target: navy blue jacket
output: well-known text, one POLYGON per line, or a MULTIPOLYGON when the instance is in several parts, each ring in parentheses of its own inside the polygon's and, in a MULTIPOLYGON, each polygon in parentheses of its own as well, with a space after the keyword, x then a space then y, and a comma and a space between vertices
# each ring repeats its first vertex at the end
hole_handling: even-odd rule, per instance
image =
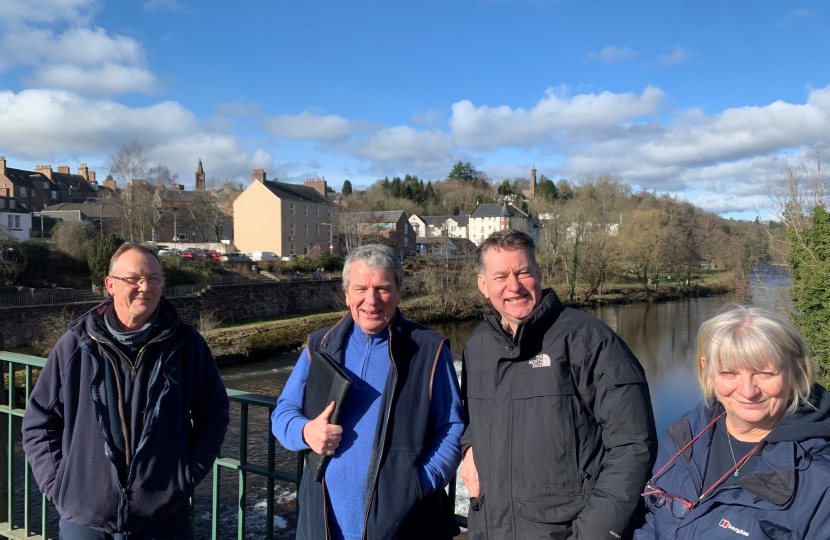
MULTIPOLYGON (((389 327, 389 345, 392 364, 381 399, 378 420, 368 472, 364 506, 365 519, 364 538, 374 540, 430 539, 434 540, 449 539, 460 533, 452 511, 454 506, 443 489, 424 495, 417 470, 430 446, 431 439, 429 414, 433 371, 446 338, 421 325, 405 320, 398 309, 389 327)), ((305 473, 300 484, 297 540, 326 540, 328 536, 325 481, 315 482, 305 473)), ((334 326, 318 330, 309 336, 307 348, 310 358, 320 348, 325 348, 338 362, 342 362, 343 349, 353 322, 350 314, 334 326)))
MULTIPOLYGON (((634 540, 688 540, 704 538, 708 540, 765 539, 784 540, 827 540, 830 536, 830 397, 823 387, 814 384, 811 400, 813 407, 803 406, 792 415, 784 417, 761 444, 761 456, 750 473, 739 479, 735 485, 718 488, 682 519, 674 518, 666 508, 651 508, 644 527, 635 532, 634 540)), ((710 429, 653 481, 656 486, 671 494, 679 495, 692 502, 698 499, 709 456, 712 435, 710 429)), ((685 445, 724 410, 718 402, 703 402, 673 425, 661 439, 657 462, 654 467, 655 474, 685 445)))
POLYGON ((171 305, 162 299, 158 318, 148 343, 142 348, 137 362, 151 362, 143 430, 124 483, 119 478, 112 433, 121 427, 111 425, 110 408, 118 405, 109 402, 105 379, 105 363, 117 357, 102 316, 111 299, 106 301, 72 322, 51 353, 30 397, 22 425, 24 449, 39 487, 56 508, 63 519, 112 533, 132 533, 148 529, 186 504, 195 486, 205 477, 221 448, 229 420, 229 401, 214 360, 203 338, 190 326, 179 319, 171 305))

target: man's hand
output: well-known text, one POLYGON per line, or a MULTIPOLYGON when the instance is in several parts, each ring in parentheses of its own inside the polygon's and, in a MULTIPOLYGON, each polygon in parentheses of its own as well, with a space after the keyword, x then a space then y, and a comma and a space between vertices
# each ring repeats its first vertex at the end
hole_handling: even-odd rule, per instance
POLYGON ((473 457, 473 449, 471 446, 464 456, 461 468, 459 473, 464 483, 471 498, 480 497, 481 493, 478 474, 473 457))
POLYGON ((324 456, 330 456, 334 454, 340 442, 343 431, 341 426, 329 424, 328 420, 335 409, 335 402, 333 401, 317 418, 306 423, 302 431, 303 439, 314 452, 324 456))

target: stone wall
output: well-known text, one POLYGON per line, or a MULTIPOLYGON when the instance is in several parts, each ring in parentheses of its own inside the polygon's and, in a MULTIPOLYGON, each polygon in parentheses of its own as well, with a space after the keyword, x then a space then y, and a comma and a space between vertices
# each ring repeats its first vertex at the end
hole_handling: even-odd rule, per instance
MULTIPOLYGON (((277 283, 260 283, 210 286, 203 292, 193 296, 170 298, 181 319, 196 325, 202 314, 213 313, 215 318, 225 323, 235 323, 248 320, 267 319, 342 306, 345 310, 340 279, 277 283)), ((42 335, 41 321, 52 316, 58 316, 65 310, 80 314, 94 307, 96 302, 0 308, 0 350, 27 346, 42 335)))

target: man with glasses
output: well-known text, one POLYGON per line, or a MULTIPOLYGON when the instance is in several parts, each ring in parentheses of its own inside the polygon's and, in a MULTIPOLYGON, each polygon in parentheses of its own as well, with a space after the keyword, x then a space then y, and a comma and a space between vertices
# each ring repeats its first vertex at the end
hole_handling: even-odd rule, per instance
POLYGON ((646 379, 642 367, 623 341, 601 321, 581 311, 564 307, 552 289, 543 290, 532 238, 516 229, 495 232, 478 247, 478 287, 494 308, 485 315, 485 321, 470 337, 465 345, 462 389, 470 420, 462 440, 463 462, 460 472, 471 497, 468 520, 470 540, 619 540, 629 538, 635 524, 631 522, 656 453, 656 434, 646 379))
POLYGON ((200 333, 180 319, 171 304, 162 297, 164 281, 160 260, 152 246, 126 242, 114 253, 104 285, 112 296, 70 324, 69 329, 54 347, 32 393, 22 422, 23 446, 39 487, 60 513, 59 531, 61 540, 167 540, 194 539, 189 499, 196 485, 205 477, 221 448, 229 420, 229 401, 212 355, 200 333))

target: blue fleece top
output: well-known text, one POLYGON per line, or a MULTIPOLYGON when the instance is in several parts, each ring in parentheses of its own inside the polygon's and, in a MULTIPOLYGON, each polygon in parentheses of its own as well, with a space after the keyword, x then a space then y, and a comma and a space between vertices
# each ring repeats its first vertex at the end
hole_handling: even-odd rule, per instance
MULTIPOLYGON (((334 540, 362 539, 364 520, 363 509, 368 469, 377 423, 380 400, 391 365, 388 342, 388 329, 378 334, 366 334, 354 324, 344 352, 344 369, 354 382, 348 397, 348 405, 341 414, 343 437, 325 472, 327 490, 331 504, 331 535, 334 540)), ((454 473, 461 458, 459 440, 464 428, 463 411, 457 379, 450 352, 445 346, 441 352, 433 381, 433 389, 430 413, 434 436, 426 456, 418 470, 424 494, 443 488, 454 473)), ((273 433, 286 448, 294 452, 309 449, 302 437, 302 430, 308 420, 302 415, 304 392, 310 364, 307 351, 303 352, 280 397, 272 418, 273 433)))

